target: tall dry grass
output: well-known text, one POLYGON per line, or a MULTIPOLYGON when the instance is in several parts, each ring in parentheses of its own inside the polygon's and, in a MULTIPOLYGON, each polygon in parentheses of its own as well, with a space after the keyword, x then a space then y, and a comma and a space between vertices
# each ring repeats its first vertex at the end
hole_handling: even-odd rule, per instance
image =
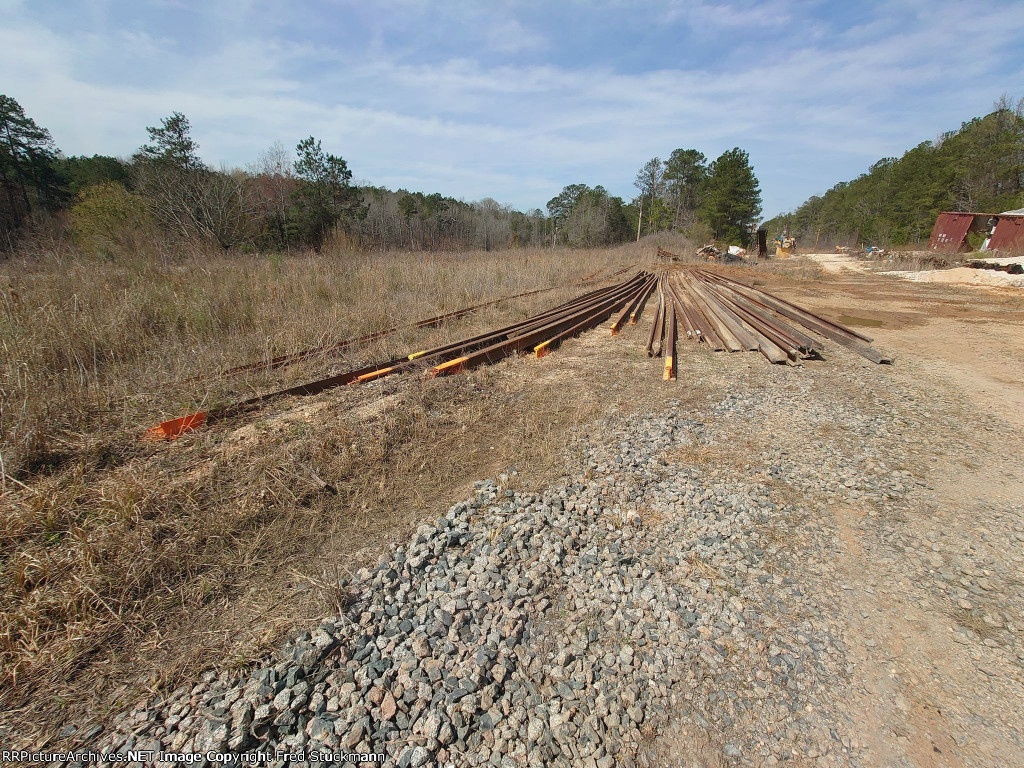
MULTIPOLYGON (((289 256, 195 255, 178 260, 143 259, 117 262, 74 256, 15 259, 0 266, 0 397, 0 448, 8 475, 16 478, 55 467, 75 451, 186 410, 227 399, 257 387, 304 377, 306 369, 283 371, 271 380, 256 377, 181 385, 188 378, 207 375, 227 367, 390 328, 507 295, 575 282, 586 275, 625 262, 622 251, 583 252, 567 250, 513 251, 446 254, 398 253, 368 255, 346 249, 289 256)), ((484 313, 485 320, 519 316, 572 293, 566 288, 484 313)), ((368 358, 413 341, 406 333, 374 347, 352 350, 368 358)), ((443 329, 458 337, 464 324, 454 321, 443 329)))
MULTIPOLYGON (((595 415, 608 399, 585 394, 601 377, 579 378, 564 387, 508 377, 486 368, 448 380, 389 379, 371 390, 351 388, 322 397, 296 419, 280 417, 297 403, 281 403, 256 418, 253 427, 213 429, 166 446, 139 441, 142 430, 165 418, 505 324, 582 293, 575 281, 653 256, 653 245, 594 251, 552 250, 433 254, 413 253, 365 254, 342 247, 281 257, 216 253, 107 262, 58 248, 0 263, 0 451, 5 467, 0 505, 0 705, 27 745, 41 744, 69 716, 126 703, 110 692, 116 683, 134 692, 174 682, 189 671, 233 653, 246 653, 333 605, 342 563, 454 494, 459 485, 514 460, 540 466, 561 450, 563 425, 595 415), (553 285, 557 290, 504 303, 439 327, 398 333, 374 344, 271 372, 187 381, 236 365, 420 320, 480 302, 553 285)), ((617 378, 612 360, 605 375, 617 378)), ((616 396, 637 399, 624 388, 616 396)))

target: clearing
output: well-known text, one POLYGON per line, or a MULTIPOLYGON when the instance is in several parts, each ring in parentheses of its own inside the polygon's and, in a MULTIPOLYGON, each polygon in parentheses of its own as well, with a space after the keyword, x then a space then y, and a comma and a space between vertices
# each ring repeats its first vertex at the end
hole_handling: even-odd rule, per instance
MULTIPOLYGON (((91 651, 47 679, 26 662, 28 679, 53 685, 63 704, 9 695, 5 740, 35 746, 76 743, 107 748, 242 749, 269 737, 280 746, 386 752, 400 765, 711 765, 1002 766, 1024 764, 1024 468, 1024 298, 1019 291, 903 281, 830 261, 797 258, 728 272, 875 337, 874 346, 897 357, 894 366, 875 366, 835 345, 798 368, 770 365, 760 355, 715 353, 679 341, 677 381, 662 382, 660 362, 642 353, 652 310, 616 338, 598 328, 542 359, 512 360, 433 382, 406 376, 272 406, 251 421, 133 450, 128 460, 79 471, 88 481, 73 482, 73 465, 7 490, 8 502, 43 511, 49 503, 87 503, 139 537, 184 536, 168 518, 215 508, 222 534, 246 546, 245 559, 174 574, 152 623, 126 612, 89 637, 91 651), (267 662, 258 659, 287 633, 291 639, 267 662), (149 526, 146 510, 172 504, 149 526)), ((647 255, 624 252, 608 269, 647 255)))

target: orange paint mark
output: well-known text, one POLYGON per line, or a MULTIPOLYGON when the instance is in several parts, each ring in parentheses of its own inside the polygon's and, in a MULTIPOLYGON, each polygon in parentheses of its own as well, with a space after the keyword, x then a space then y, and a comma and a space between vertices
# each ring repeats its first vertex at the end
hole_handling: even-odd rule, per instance
POLYGON ((468 359, 468 357, 460 357, 434 367, 428 374, 429 377, 435 377, 440 375, 444 375, 461 372, 463 369, 463 365, 468 359))
POLYGON ((387 375, 395 370, 395 366, 391 366, 364 374, 356 378, 352 383, 360 383, 373 380, 380 377, 387 375))
POLYGON ((144 439, 157 440, 173 440, 180 436, 184 433, 199 428, 205 424, 207 416, 206 412, 198 412, 193 414, 163 422, 157 426, 149 429, 144 435, 144 439))

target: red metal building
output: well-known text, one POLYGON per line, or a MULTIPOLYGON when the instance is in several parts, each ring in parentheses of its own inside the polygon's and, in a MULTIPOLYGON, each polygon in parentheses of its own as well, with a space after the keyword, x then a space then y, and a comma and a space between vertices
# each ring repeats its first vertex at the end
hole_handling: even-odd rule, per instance
POLYGON ((988 250, 1013 253, 1024 252, 1024 216, 1016 213, 1006 214, 971 212, 941 212, 938 217, 932 231, 929 246, 930 250, 952 252, 971 249, 966 242, 966 236, 970 231, 991 233, 987 246, 988 250))

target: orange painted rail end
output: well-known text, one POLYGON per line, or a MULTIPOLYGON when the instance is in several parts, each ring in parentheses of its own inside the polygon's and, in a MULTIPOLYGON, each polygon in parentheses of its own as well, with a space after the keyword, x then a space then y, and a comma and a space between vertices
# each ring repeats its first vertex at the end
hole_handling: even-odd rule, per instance
POLYGON ((359 376, 349 384, 354 384, 370 381, 388 375, 396 370, 396 366, 390 366, 367 373, 359 376))
POLYGON ((433 377, 461 372, 463 369, 463 365, 469 358, 464 356, 455 359, 436 366, 429 372, 428 376, 433 377))
POLYGON ((158 426, 148 429, 143 438, 153 440, 173 440, 185 433, 203 426, 206 422, 207 416, 206 412, 198 412, 182 417, 163 422, 158 426))

